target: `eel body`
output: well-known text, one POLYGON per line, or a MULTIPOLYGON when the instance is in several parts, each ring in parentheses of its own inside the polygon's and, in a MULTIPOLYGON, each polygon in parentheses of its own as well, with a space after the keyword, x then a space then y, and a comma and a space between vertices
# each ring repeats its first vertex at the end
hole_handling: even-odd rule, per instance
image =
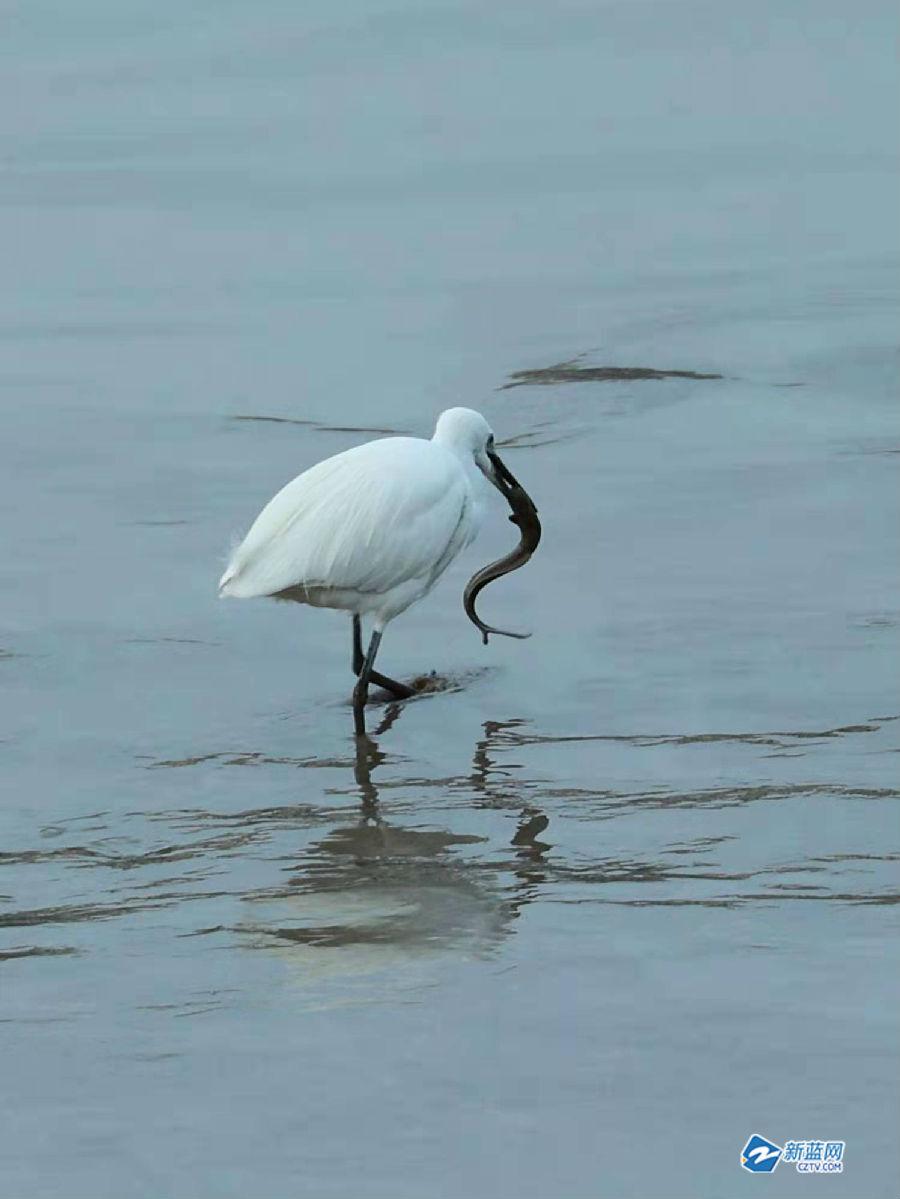
POLYGON ((502 490, 512 510, 508 519, 520 529, 520 541, 510 553, 486 566, 474 574, 465 587, 463 601, 465 611, 469 618, 481 632, 484 644, 488 644, 489 634, 494 634, 523 639, 529 637, 530 633, 503 630, 486 624, 478 615, 475 608, 475 602, 479 594, 488 584, 525 565, 529 560, 540 542, 542 530, 535 505, 526 491, 496 455, 489 454, 499 477, 503 484, 502 490))

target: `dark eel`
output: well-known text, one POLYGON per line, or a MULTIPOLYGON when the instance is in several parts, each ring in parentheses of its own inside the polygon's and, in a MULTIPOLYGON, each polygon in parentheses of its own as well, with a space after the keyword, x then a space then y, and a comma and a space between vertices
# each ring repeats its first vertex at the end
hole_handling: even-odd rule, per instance
POLYGON ((521 639, 529 638, 532 634, 507 631, 485 624, 476 613, 475 600, 483 588, 493 581, 525 565, 539 544, 542 530, 535 505, 528 494, 496 454, 489 450, 488 455, 495 469, 499 488, 506 498, 512 511, 508 519, 520 529, 520 541, 513 551, 478 571, 469 581, 464 591, 463 604, 467 615, 482 633, 483 641, 487 645, 490 633, 521 639))

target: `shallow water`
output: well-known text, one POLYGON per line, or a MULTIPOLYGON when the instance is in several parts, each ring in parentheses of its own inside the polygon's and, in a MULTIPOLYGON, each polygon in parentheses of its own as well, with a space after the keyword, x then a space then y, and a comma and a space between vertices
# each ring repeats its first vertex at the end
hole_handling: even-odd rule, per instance
MULTIPOLYGON (((891 132, 896 95, 887 4, 801 4, 462 5, 112 4, 91 0, 76 8, 34 3, 16 13, 4 51, 0 398, 3 403, 0 808, 0 1151, 9 1195, 66 1199, 248 1196, 724 1196, 752 1186, 737 1164, 746 1137, 846 1139, 845 1175, 825 1185, 858 1199, 896 1194, 898 665, 896 338, 897 191, 891 132), (280 483, 321 457, 381 432, 429 433, 436 411, 458 402, 483 409, 541 511, 545 537, 533 562, 480 597, 483 618, 535 636, 484 647, 460 606, 465 579, 516 540, 498 501, 488 529, 430 597, 388 630, 379 665, 401 679, 432 670, 451 685, 403 705, 372 704, 368 744, 352 739, 349 621, 337 614, 214 599, 226 547, 280 483)), ((785 1163, 767 1186, 782 1194, 799 1185, 785 1163)))

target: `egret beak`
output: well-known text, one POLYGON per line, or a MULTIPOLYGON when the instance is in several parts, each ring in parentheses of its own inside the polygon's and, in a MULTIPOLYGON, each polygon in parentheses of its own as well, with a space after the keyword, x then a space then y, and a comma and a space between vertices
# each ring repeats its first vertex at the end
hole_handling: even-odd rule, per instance
POLYGON ((492 473, 489 477, 491 483, 509 500, 512 489, 521 487, 514 475, 509 470, 496 452, 489 449, 486 452, 493 468, 492 473))

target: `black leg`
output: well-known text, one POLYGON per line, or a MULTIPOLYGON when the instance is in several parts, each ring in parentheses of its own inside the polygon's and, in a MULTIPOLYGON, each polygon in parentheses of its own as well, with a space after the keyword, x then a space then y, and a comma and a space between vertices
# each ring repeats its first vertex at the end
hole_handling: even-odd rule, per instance
POLYGON ((353 704, 355 731, 358 737, 362 737, 366 735, 364 711, 368 693, 368 685, 371 677, 375 659, 382 635, 379 631, 375 630, 372 634, 368 650, 363 665, 353 692, 353 704))
POLYGON ((364 662, 364 656, 362 647, 361 620, 359 614, 354 614, 352 618, 353 634, 352 670, 355 676, 359 676, 361 670, 364 662))
POLYGON ((370 675, 370 681, 388 691, 397 698, 402 699, 410 698, 417 694, 414 689, 394 680, 387 676, 373 670, 370 675))
MULTIPOLYGON (((414 690, 376 671, 372 670, 369 677, 371 682, 385 689, 398 698, 409 698, 416 694, 414 690)), ((352 617, 353 625, 353 645, 352 668, 355 675, 359 676, 365 661, 362 648, 361 619, 357 613, 352 617)))

